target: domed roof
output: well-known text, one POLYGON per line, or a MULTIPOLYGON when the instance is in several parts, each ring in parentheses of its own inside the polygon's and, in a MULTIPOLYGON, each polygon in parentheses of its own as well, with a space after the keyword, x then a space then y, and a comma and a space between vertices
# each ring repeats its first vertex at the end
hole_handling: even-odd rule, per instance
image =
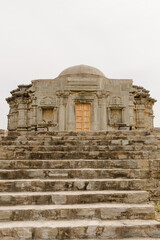
POLYGON ((77 75, 84 74, 94 75, 104 77, 106 76, 98 69, 87 65, 75 65, 77 66, 73 66, 66 69, 62 71, 59 75, 60 76, 71 75, 75 75, 79 74, 77 75))

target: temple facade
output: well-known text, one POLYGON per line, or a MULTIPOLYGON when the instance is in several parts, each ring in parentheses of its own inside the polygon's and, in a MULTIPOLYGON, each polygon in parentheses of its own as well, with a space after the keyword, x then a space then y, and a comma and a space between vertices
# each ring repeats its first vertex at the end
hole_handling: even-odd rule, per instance
POLYGON ((134 129, 149 129, 153 128, 153 107, 155 100, 150 97, 149 91, 141 87, 133 85, 133 81, 130 79, 109 79, 99 70, 93 67, 83 65, 79 65, 68 68, 61 72, 57 78, 53 79, 45 79, 33 80, 30 85, 19 85, 16 90, 11 91, 11 97, 6 99, 10 107, 8 118, 8 131, 33 131, 41 129, 46 129, 50 131, 89 131, 112 130, 128 127, 134 129))

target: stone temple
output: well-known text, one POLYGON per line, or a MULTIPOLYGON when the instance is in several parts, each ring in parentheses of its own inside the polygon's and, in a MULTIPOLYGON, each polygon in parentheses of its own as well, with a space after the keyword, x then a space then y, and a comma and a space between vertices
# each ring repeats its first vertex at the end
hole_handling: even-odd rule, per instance
POLYGON ((11 91, 11 97, 7 98, 7 101, 10 107, 8 118, 8 131, 17 131, 21 130, 26 131, 30 131, 41 128, 46 128, 50 131, 87 131, 116 130, 123 127, 128 127, 134 129, 149 129, 153 128, 153 110, 152 110, 155 100, 150 97, 149 91, 141 87, 133 85, 133 81, 130 79, 108 79, 99 69, 85 65, 78 65, 66 69, 59 74, 59 76, 54 79, 45 79, 33 80, 30 85, 19 85, 16 90, 11 91))
POLYGON ((144 88, 132 85, 132 80, 108 79, 97 68, 81 65, 66 69, 55 79, 34 80, 30 85, 21 85, 15 90, 11 92, 12 96, 6 100, 10 106, 10 111, 8 117, 8 131, 0 131, 0 240, 121 240, 160 240, 160 128, 153 128, 153 112, 152 108, 155 101, 144 88))

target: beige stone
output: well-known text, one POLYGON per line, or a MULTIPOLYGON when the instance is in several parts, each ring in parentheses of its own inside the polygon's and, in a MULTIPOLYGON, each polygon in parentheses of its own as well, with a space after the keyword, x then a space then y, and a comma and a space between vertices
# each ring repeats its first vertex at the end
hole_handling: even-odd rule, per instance
POLYGON ((22 132, 13 132, 9 131, 7 136, 2 135, 0 142, 0 152, 3 157, 0 161, 0 239, 5 240, 38 240, 87 239, 95 240, 100 239, 138 240, 142 239, 149 240, 160 239, 160 223, 155 220, 155 211, 153 206, 149 201, 158 201, 160 198, 160 160, 159 155, 160 144, 159 133, 160 129, 153 130, 117 131, 71 132, 28 132, 25 134, 22 132))
POLYGON ((153 129, 153 107, 155 100, 151 98, 148 91, 142 87, 133 85, 133 81, 130 79, 112 79, 108 78, 99 70, 93 67, 82 65, 78 66, 74 66, 65 70, 55 79, 43 79, 35 80, 29 85, 19 85, 16 90, 11 91, 12 96, 7 99, 10 109, 8 117, 8 129, 11 131, 19 130, 28 131, 36 130, 63 131, 86 130, 96 131, 101 130, 127 129, 131 127, 134 129, 153 129), (79 106, 77 104, 84 106, 89 106, 88 110, 83 113, 77 112, 75 106, 79 106))
POLYGON ((52 196, 52 202, 55 204, 65 204, 67 200, 66 197, 67 196, 61 195, 54 195, 56 196, 52 196))

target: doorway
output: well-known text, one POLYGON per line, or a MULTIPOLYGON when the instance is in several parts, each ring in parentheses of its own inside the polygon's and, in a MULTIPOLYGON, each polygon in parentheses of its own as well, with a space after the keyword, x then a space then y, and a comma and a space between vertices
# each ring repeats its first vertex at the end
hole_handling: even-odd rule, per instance
POLYGON ((75 104, 75 127, 76 131, 89 131, 90 129, 90 104, 86 103, 79 103, 75 104))

